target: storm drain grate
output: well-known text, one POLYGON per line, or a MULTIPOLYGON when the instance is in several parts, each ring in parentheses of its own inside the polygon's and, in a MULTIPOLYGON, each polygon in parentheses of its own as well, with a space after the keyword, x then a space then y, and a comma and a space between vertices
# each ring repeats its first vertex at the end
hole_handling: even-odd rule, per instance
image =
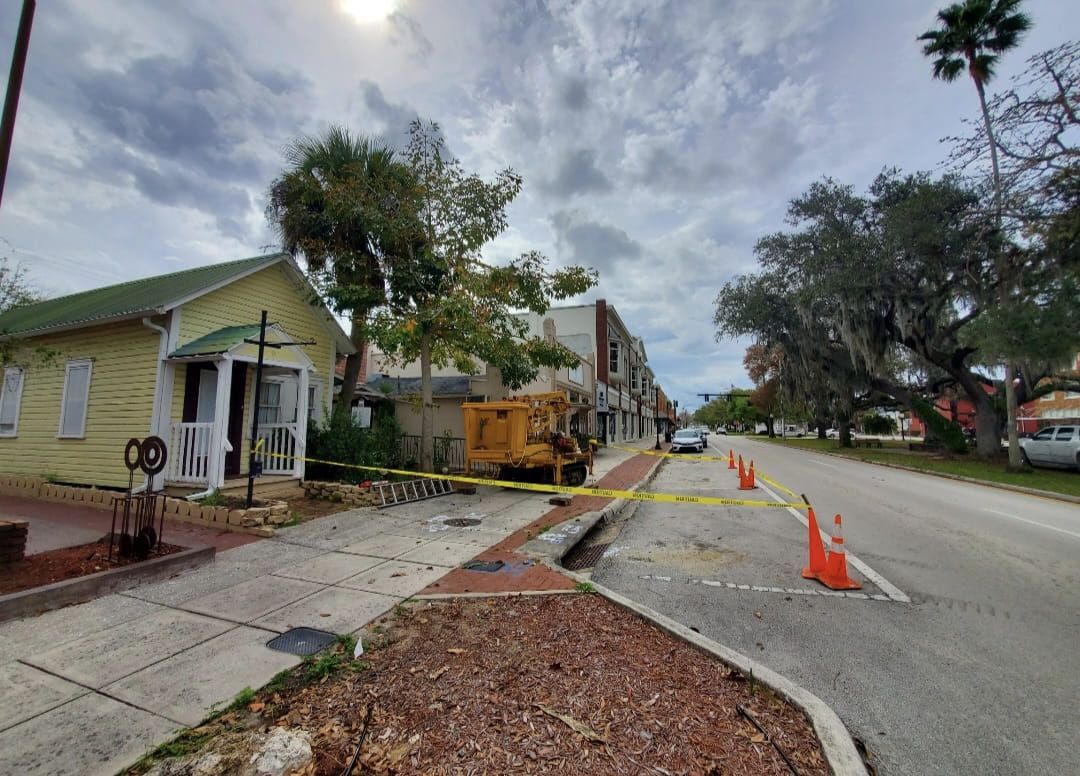
POLYGON ((593 567, 599 562, 605 551, 609 548, 611 543, 596 544, 589 546, 580 546, 571 551, 562 561, 561 565, 568 570, 579 570, 593 567))
POLYGON ((322 650, 334 642, 338 638, 335 634, 307 627, 297 627, 287 631, 267 642, 266 646, 272 649, 299 656, 306 656, 314 654, 322 650))
POLYGON ((470 561, 462 565, 462 568, 473 571, 494 573, 500 571, 505 565, 503 561, 499 560, 493 561, 470 561))
POLYGON ((474 518, 454 518, 443 521, 445 525, 453 527, 467 527, 476 526, 481 524, 481 520, 474 518))

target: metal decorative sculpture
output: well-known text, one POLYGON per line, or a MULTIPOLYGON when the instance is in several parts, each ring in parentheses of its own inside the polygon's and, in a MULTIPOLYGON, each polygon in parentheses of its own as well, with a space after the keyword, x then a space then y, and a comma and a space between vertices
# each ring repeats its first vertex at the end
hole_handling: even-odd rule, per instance
POLYGON ((119 557, 143 559, 161 542, 164 520, 164 496, 153 491, 153 478, 164 469, 167 459, 166 443, 159 437, 151 436, 141 441, 135 438, 129 439, 124 452, 124 461, 129 473, 129 484, 125 497, 114 500, 112 527, 110 534, 109 561, 113 559, 114 544, 119 557), (137 494, 133 493, 134 476, 138 469, 148 476, 147 491, 137 494), (154 527, 155 516, 158 516, 158 528, 154 527))

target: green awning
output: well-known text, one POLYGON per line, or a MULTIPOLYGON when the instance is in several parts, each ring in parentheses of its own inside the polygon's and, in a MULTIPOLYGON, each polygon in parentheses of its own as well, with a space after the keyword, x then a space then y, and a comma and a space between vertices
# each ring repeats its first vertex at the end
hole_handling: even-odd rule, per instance
POLYGON ((171 353, 169 358, 189 358, 201 356, 208 356, 224 354, 241 344, 247 339, 258 339, 261 324, 252 325, 236 326, 222 328, 190 342, 171 353))

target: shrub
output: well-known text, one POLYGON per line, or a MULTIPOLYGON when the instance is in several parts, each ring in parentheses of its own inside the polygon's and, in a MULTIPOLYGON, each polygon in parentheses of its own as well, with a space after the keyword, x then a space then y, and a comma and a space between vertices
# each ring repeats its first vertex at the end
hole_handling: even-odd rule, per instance
POLYGON ((919 397, 912 397, 912 406, 916 413, 924 423, 927 429, 926 443, 930 443, 933 439, 938 441, 949 450, 956 453, 968 453, 968 446, 962 430, 958 424, 947 419, 935 410, 929 402, 919 397))
POLYGON ((875 413, 869 413, 863 417, 862 424, 864 432, 868 434, 881 435, 890 435, 896 432, 896 423, 893 418, 875 413))
MULTIPOLYGON (((373 412, 371 428, 362 428, 356 425, 351 417, 343 413, 333 413, 323 424, 309 423, 307 447, 309 458, 354 465, 393 468, 398 465, 400 429, 392 412, 373 412)), ((348 467, 316 463, 311 463, 306 467, 308 479, 349 482, 353 483, 373 479, 373 472, 348 467)))

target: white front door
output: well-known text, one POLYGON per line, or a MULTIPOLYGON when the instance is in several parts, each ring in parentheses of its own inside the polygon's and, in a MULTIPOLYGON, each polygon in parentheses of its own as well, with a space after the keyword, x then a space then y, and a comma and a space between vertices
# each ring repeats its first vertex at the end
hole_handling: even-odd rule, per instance
MULTIPOLYGON (((201 369, 199 375, 199 383, 195 423, 211 423, 215 420, 218 373, 217 368, 201 369)), ((205 457, 209 451, 210 433, 199 434, 198 454, 205 457)))

